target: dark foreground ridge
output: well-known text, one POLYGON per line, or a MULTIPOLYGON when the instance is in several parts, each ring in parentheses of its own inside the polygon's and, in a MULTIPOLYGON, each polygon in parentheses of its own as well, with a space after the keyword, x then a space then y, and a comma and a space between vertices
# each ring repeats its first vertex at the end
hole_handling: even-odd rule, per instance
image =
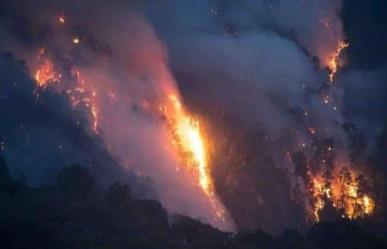
POLYGON ((379 249, 387 247, 386 230, 374 224, 360 225, 349 221, 325 222, 312 226, 305 235, 293 230, 285 230, 281 236, 274 238, 261 231, 233 234, 225 233, 191 218, 179 215, 169 217, 166 211, 159 202, 152 200, 139 200, 132 197, 130 186, 122 184, 114 184, 106 190, 99 189, 87 169, 77 165, 67 166, 58 175, 55 185, 30 188, 23 181, 23 177, 15 181, 10 175, 5 161, 0 157, 0 234, 1 248, 14 249, 24 248, 35 249, 79 248, 86 249, 126 249, 133 248, 137 249, 176 248, 241 248, 245 249, 254 248, 276 249, 289 248, 295 249, 308 248, 344 249, 355 248, 379 249))

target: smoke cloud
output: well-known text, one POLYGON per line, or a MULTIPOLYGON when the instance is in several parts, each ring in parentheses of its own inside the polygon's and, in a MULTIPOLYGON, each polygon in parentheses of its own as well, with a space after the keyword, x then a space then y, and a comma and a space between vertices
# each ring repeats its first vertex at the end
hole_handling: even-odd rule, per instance
MULTIPOLYGON (((167 101, 170 93, 177 92, 174 80, 168 69, 166 51, 154 33, 152 28, 146 20, 135 13, 136 4, 123 2, 110 3, 90 1, 80 4, 70 3, 62 4, 42 3, 38 4, 24 3, 30 10, 25 12, 19 9, 20 4, 5 6, 6 12, 10 13, 5 22, 6 27, 13 30, 12 26, 24 21, 32 28, 16 34, 9 34, 6 39, 18 41, 13 50, 18 57, 26 59, 32 74, 40 66, 36 61, 37 51, 41 51, 39 56, 47 56, 54 64, 62 84, 51 87, 58 94, 67 94, 71 103, 76 106, 82 101, 86 104, 79 109, 86 113, 91 104, 96 106, 96 110, 90 109, 95 116, 98 111, 98 124, 97 133, 109 152, 124 167, 140 176, 151 177, 157 197, 170 212, 178 212, 198 218, 226 230, 232 229, 232 221, 217 218, 211 202, 195 182, 191 180, 189 175, 178 170, 180 162, 172 146, 166 125, 162 117, 155 114, 154 110, 162 107, 167 101), (78 72, 82 72, 81 84, 84 89, 78 90, 72 86, 75 77, 80 77, 78 72), (89 90, 92 96, 98 96, 95 100, 82 95, 89 90), (29 38, 25 43, 20 39, 23 35, 29 38), (74 95, 69 89, 77 90, 78 95, 74 95), (58 20, 62 16, 63 21, 58 20), (81 100, 77 100, 79 94, 81 100), (45 10, 40 9, 43 5, 45 10)), ((88 126, 94 123, 89 114, 88 126)), ((50 91, 50 85, 42 91, 50 91)), ((66 138, 68 134, 60 134, 66 138)))
MULTIPOLYGON (((242 1, 215 0, 201 1, 81 1, 18 1, 0 4, 1 51, 14 53, 16 58, 27 61, 27 70, 6 56, 2 60, 2 80, 11 83, 2 90, 4 105, 1 115, 15 123, 3 126, 0 135, 5 144, 4 155, 17 166, 14 172, 22 171, 37 184, 55 173, 60 165, 74 162, 105 169, 96 173, 106 179, 136 182, 139 194, 148 197, 140 179, 148 177, 152 179, 155 195, 171 213, 178 212, 197 218, 225 230, 241 229, 252 230, 259 228, 275 233, 286 227, 302 229, 307 225, 306 213, 314 213, 308 199, 308 173, 327 168, 337 164, 352 165, 348 149, 348 132, 342 128, 345 122, 352 121, 362 128, 373 126, 374 118, 365 118, 367 108, 347 105, 362 91, 364 82, 373 78, 378 82, 380 74, 352 72, 335 75, 335 84, 329 83, 329 75, 339 42, 345 40, 340 17, 341 1, 306 0, 242 1), (170 133, 164 117, 159 112, 168 102, 169 93, 180 95, 188 109, 199 116, 209 140, 211 172, 219 198, 215 200, 229 212, 224 220, 217 219, 211 202, 189 175, 179 170, 180 160, 170 140, 170 133), (33 77, 40 63, 36 56, 44 56, 54 64, 61 81, 37 90, 27 72, 33 77), (85 88, 74 95, 74 80, 81 82, 85 88), (19 155, 33 145, 38 146, 27 153, 23 162, 19 155), (333 149, 327 159, 321 147, 333 149), (39 170, 32 167, 43 160, 44 164, 39 170), (85 94, 92 96, 86 100, 76 101, 85 94), (9 127, 13 127, 12 136, 6 136, 9 127), (124 172, 129 178, 117 177, 124 172), (32 106, 32 111, 26 111, 25 106, 32 106), (21 89, 22 95, 12 93, 21 89), (55 170, 51 169, 52 162, 56 163, 55 170), (29 122, 27 133, 23 131, 29 122), (25 139, 30 141, 22 146, 25 139)), ((374 137, 380 132, 380 128, 374 128, 374 137)))

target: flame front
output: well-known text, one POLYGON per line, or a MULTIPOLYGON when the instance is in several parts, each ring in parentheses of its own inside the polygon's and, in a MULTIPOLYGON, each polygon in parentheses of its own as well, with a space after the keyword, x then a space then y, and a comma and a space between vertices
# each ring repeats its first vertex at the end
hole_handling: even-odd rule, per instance
POLYGON ((176 134, 178 139, 181 146, 184 151, 191 152, 193 157, 194 163, 197 166, 199 179, 199 183, 201 187, 206 194, 211 196, 213 195, 212 191, 210 187, 212 185, 211 182, 207 166, 207 158, 205 144, 203 137, 201 133, 199 121, 196 120, 188 115, 182 110, 182 106, 176 95, 169 95, 170 99, 174 104, 175 109, 176 113, 176 134))
POLYGON ((189 172, 193 175, 197 185, 199 186, 209 199, 212 206, 218 219, 224 222, 226 219, 226 212, 224 208, 217 199, 208 164, 208 151, 207 144, 204 137, 203 132, 201 129, 200 122, 185 111, 181 102, 177 94, 169 94, 168 98, 170 102, 171 110, 167 108, 164 112, 171 131, 173 143, 180 156, 182 163, 186 168, 185 170, 189 172))
POLYGON ((333 54, 329 56, 327 61, 327 65, 330 71, 329 78, 330 82, 332 83, 337 72, 338 71, 340 54, 341 54, 343 50, 349 46, 349 44, 344 42, 345 41, 340 41, 337 46, 336 50, 333 54))

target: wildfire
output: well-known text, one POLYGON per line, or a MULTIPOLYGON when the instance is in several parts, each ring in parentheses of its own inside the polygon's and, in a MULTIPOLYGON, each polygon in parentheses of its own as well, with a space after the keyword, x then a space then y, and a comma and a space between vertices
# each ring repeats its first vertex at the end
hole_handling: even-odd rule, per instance
POLYGON ((199 184, 203 190, 207 195, 211 196, 213 195, 212 186, 208 170, 208 165, 204 138, 200 129, 200 125, 199 121, 191 117, 184 111, 181 103, 176 95, 172 94, 168 95, 173 107, 174 117, 168 121, 171 122, 174 135, 174 143, 183 154, 187 154, 185 160, 189 162, 190 166, 195 166, 197 169, 199 181, 199 184))
POLYGON ((211 177, 209 168, 207 143, 206 142, 200 124, 200 122, 185 111, 181 102, 177 94, 170 94, 168 98, 170 102, 170 108, 164 109, 164 115, 166 116, 169 127, 171 131, 173 143, 177 150, 184 164, 193 175, 197 178, 196 182, 209 199, 215 211, 217 218, 223 221, 225 220, 225 209, 216 201, 214 186, 211 177))
POLYGON ((57 73, 55 69, 53 64, 47 59, 44 59, 43 62, 36 71, 35 75, 35 79, 39 87, 45 87, 51 82, 59 82, 61 78, 61 74, 57 73))
POLYGON ((329 56, 328 60, 327 65, 330 71, 329 78, 330 82, 332 83, 337 72, 339 65, 339 61, 340 55, 344 49, 348 47, 349 45, 349 43, 345 43, 344 41, 340 41, 338 44, 338 45, 335 52, 330 56, 329 56))
POLYGON ((79 69, 74 68, 71 73, 75 81, 75 86, 72 91, 70 89, 68 92, 73 108, 81 104, 87 108, 88 108, 92 119, 92 127, 95 132, 97 132, 99 115, 98 117, 97 97, 97 93, 91 87, 87 82, 87 81, 79 69))
POLYGON ((329 201, 339 214, 344 218, 353 219, 362 218, 372 214, 375 207, 375 202, 369 194, 368 194, 363 182, 360 178, 355 178, 355 173, 351 172, 347 168, 343 168, 339 173, 330 178, 322 175, 312 175, 309 171, 309 175, 311 179, 311 186, 310 190, 313 201, 313 214, 315 221, 319 221, 320 217, 319 213, 326 205, 329 201))
POLYGON ((97 133, 99 115, 98 117, 97 94, 92 88, 90 84, 87 84, 87 82, 81 71, 74 66, 71 70, 70 75, 74 82, 68 83, 61 82, 62 74, 57 71, 54 64, 49 58, 45 56, 45 49, 40 49, 38 53, 37 60, 42 62, 38 67, 35 72, 35 76, 36 84, 38 88, 46 88, 50 83, 54 82, 59 83, 52 89, 61 92, 65 92, 73 108, 80 107, 85 107, 89 111, 93 130, 97 133))
POLYGON ((91 109, 91 113, 93 118, 93 130, 96 132, 98 128, 98 110, 96 106, 95 97, 95 92, 93 92, 93 96, 95 98, 93 98, 94 100, 90 108, 91 109))
MULTIPOLYGON (((215 195, 214 185, 210 174, 207 143, 200 123, 198 119, 193 117, 183 106, 178 94, 171 90, 167 95, 166 101, 161 111, 166 120, 171 136, 173 145, 184 167, 184 172, 188 173, 193 181, 203 192, 208 199, 214 213, 214 217, 217 221, 226 222, 226 211, 215 195)), ((73 108, 86 108, 89 114, 93 131, 98 132, 99 110, 98 97, 100 97, 93 87, 90 81, 81 70, 74 65, 70 65, 69 70, 65 72, 68 80, 61 80, 60 75, 56 69, 55 64, 46 57, 44 53, 39 52, 39 59, 45 61, 36 71, 37 87, 42 88, 52 81, 59 82, 49 89, 59 92, 64 92, 68 98, 69 102, 73 108)), ((144 107, 150 104, 145 102, 144 107)))

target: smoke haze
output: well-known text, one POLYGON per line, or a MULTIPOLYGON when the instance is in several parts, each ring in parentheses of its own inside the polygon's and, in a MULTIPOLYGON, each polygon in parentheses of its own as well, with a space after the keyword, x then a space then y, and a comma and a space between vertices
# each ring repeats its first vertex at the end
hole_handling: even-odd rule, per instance
MULTIPOLYGON (((190 1, 167 0, 163 1, 33 1, 18 0, 11 3, 0 3, 1 52, 14 53, 2 55, 0 74, 1 79, 0 106, 2 153, 9 162, 15 175, 23 173, 29 182, 36 184, 50 181, 62 165, 78 163, 92 168, 103 184, 115 181, 130 182, 138 196, 145 198, 156 198, 172 213, 182 213, 202 220, 224 230, 253 230, 259 228, 275 233, 287 227, 302 229, 310 222, 307 216, 313 213, 309 198, 309 173, 340 165, 353 166, 348 129, 342 129, 345 123, 352 122, 361 130, 367 130, 366 139, 375 140, 382 131, 385 76, 379 69, 361 71, 352 65, 335 75, 334 84, 328 81, 339 42, 346 40, 341 17, 342 1, 307 0, 269 1, 230 1, 226 0, 190 1), (210 142, 210 169, 216 192, 214 204, 192 179, 189 173, 179 170, 181 162, 171 140, 166 119, 159 111, 169 104, 171 93, 179 96, 188 110, 198 116, 210 142), (34 76, 41 63, 37 56, 52 61, 61 80, 39 90, 34 85, 34 76), (372 99, 383 99, 370 108, 381 112, 376 115, 368 112, 370 107, 362 105, 372 99), (227 211, 223 220, 216 216, 215 205, 227 211), (82 83, 85 88, 73 95, 75 80, 82 83), (374 92, 362 96, 362 92, 374 81, 374 92), (320 147, 329 148, 332 153, 322 159, 320 147), (361 96, 361 102, 353 101, 361 96), (84 93, 91 96, 85 100, 84 93)), ((344 56, 338 66, 343 68, 346 61, 344 56)))

